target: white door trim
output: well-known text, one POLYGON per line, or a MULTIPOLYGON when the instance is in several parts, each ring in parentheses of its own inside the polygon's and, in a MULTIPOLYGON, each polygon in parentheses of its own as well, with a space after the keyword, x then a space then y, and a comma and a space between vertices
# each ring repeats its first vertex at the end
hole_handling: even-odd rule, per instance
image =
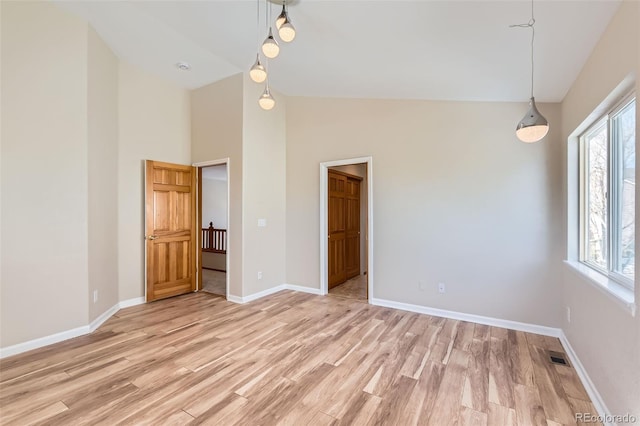
MULTIPOLYGON (((226 165, 227 177, 227 232, 231 229, 232 218, 230 213, 231 203, 231 162, 229 157, 215 160, 193 163, 192 166, 199 168, 218 165, 226 165)), ((230 238, 228 238, 229 234, 227 234, 226 272, 226 293, 225 298, 229 300, 230 272, 230 256, 232 243, 230 238)), ((199 274, 203 265, 199 265, 199 274)), ((202 214, 201 210, 199 216, 200 218, 202 214)))
POLYGON ((328 226, 328 167, 367 163, 367 263, 368 285, 368 298, 369 304, 374 297, 374 264, 373 260, 374 252, 373 217, 373 160, 371 156, 346 159, 324 162, 320 163, 320 286, 321 294, 325 296, 328 292, 328 248, 327 244, 328 226))

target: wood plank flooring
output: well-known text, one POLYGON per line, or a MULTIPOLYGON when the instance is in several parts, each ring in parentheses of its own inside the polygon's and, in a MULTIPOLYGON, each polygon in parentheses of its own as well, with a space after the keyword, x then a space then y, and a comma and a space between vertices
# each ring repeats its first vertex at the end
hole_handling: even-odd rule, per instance
POLYGON ((331 296, 341 297, 350 299, 367 300, 367 275, 359 275, 344 282, 329 290, 328 294, 331 296))
POLYGON ((552 365, 545 358, 546 350, 563 351, 558 339, 368 305, 359 301, 284 291, 243 306, 206 293, 196 293, 121 310, 94 333, 9 358, 0 361, 0 424, 5 425, 180 425, 185 424, 240 425, 518 425, 575 424, 575 412, 596 412, 572 367, 552 365))

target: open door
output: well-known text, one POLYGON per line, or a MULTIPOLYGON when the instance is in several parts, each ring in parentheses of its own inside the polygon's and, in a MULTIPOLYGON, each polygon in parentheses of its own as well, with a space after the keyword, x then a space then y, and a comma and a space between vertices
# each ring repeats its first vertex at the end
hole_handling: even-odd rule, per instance
POLYGON ((146 211, 146 263, 147 267, 146 288, 146 302, 196 291, 196 264, 195 260, 196 224, 196 168, 189 166, 159 162, 147 160, 145 188, 146 211))

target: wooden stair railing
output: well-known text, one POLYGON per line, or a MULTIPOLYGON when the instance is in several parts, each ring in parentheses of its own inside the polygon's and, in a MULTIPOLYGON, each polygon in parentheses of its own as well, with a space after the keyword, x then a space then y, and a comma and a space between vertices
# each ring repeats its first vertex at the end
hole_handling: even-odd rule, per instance
POLYGON ((202 251, 205 252, 226 254, 227 240, 226 229, 217 229, 213 227, 213 223, 211 221, 208 228, 202 228, 202 234, 201 238, 202 244, 202 251))

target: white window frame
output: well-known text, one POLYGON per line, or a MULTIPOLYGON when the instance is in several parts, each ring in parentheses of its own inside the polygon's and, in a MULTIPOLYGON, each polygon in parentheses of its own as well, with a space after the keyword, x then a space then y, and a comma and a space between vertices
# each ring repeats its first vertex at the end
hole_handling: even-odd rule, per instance
POLYGON ((618 222, 618 181, 613 174, 619 172, 619 162, 616 157, 620 148, 619 143, 615 141, 611 124, 612 118, 633 102, 637 103, 636 93, 632 91, 611 109, 596 120, 579 135, 579 212, 579 229, 578 240, 579 252, 579 262, 626 288, 632 292, 634 288, 635 272, 634 270, 634 280, 615 271, 614 262, 617 258, 618 244, 617 238, 620 232, 612 232, 611 230, 621 226, 618 222), (606 237, 607 249, 606 269, 599 265, 587 259, 588 231, 587 219, 588 199, 588 151, 585 147, 585 137, 603 124, 606 126, 607 138, 607 205, 606 211, 607 217, 607 233, 606 237))

